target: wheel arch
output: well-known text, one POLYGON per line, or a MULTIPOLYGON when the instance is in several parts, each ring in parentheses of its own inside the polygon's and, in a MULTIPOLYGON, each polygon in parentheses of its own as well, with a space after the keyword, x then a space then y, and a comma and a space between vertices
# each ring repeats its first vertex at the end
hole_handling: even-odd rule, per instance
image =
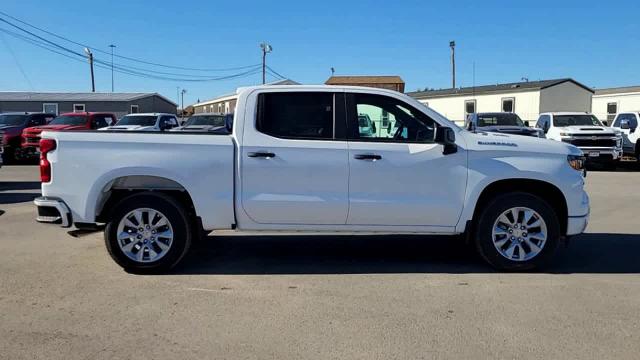
MULTIPOLYGON (((550 205, 556 212, 561 229, 561 234, 566 234, 568 223, 568 210, 567 201, 562 191, 556 186, 548 182, 542 180, 518 178, 519 179, 508 179, 498 180, 491 183, 484 187, 477 200, 472 215, 470 225, 474 226, 474 220, 478 219, 480 212, 496 195, 511 192, 519 192, 528 193, 539 197, 550 205)), ((473 231, 473 229, 467 229, 467 231, 473 231)))

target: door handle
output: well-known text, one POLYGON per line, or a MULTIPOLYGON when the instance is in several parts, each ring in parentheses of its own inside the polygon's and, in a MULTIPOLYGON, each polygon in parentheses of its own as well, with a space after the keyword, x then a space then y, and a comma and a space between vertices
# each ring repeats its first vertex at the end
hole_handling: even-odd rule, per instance
POLYGON ((354 157, 355 159, 360 160, 371 160, 375 161, 383 159, 381 155, 373 154, 356 154, 354 157))
POLYGON ((272 158, 276 156, 274 153, 270 152, 249 152, 248 155, 248 157, 255 158, 264 158, 268 159, 272 158))

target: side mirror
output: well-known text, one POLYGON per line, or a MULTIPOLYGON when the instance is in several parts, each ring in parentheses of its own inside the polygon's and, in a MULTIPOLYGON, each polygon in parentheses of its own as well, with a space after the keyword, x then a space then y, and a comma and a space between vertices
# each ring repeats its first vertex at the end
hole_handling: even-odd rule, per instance
POLYGON ((530 127, 530 125, 529 121, 524 121, 524 126, 526 127, 530 127))
POLYGON ((435 139, 434 139, 436 143, 444 145, 443 155, 445 155, 457 152, 457 146, 455 143, 455 133, 452 128, 446 127, 437 127, 435 134, 435 139))
POLYGON ((470 131, 474 131, 476 130, 476 126, 474 122, 473 121, 469 121, 468 125, 467 126, 467 130, 470 131))
POLYGON ((620 128, 625 130, 630 129, 629 122, 628 120, 621 120, 620 124, 620 128))

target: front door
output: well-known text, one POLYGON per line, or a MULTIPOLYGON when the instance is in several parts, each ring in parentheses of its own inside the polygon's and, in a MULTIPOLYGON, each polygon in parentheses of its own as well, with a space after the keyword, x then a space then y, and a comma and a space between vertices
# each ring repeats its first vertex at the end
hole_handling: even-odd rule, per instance
POLYGON ((257 114, 255 124, 250 121, 246 121, 240 157, 241 167, 241 195, 243 211, 256 223, 268 224, 345 225, 348 207, 348 179, 349 169, 347 145, 344 135, 345 122, 344 111, 344 94, 335 94, 331 92, 267 92, 258 95, 257 114), (341 125, 342 135, 336 133, 335 118, 341 125))
POLYGON ((456 226, 463 207, 467 175, 465 150, 459 148, 457 152, 445 155, 442 146, 434 142, 435 129, 438 125, 424 113, 398 99, 386 96, 354 93, 347 95, 347 106, 350 174, 349 183, 349 211, 347 223, 353 225, 390 226, 427 226, 435 228, 456 226), (367 117, 376 125, 376 133, 363 132, 359 126, 359 119, 367 117))

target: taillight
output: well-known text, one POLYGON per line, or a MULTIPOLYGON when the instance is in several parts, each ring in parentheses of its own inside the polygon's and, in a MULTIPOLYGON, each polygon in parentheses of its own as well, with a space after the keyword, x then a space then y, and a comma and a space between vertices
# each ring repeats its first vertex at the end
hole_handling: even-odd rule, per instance
POLYGON ((39 145, 40 143, 40 165, 41 183, 47 183, 51 181, 51 165, 47 158, 47 153, 51 152, 51 151, 55 150, 57 145, 55 140, 51 139, 41 139, 39 145))

